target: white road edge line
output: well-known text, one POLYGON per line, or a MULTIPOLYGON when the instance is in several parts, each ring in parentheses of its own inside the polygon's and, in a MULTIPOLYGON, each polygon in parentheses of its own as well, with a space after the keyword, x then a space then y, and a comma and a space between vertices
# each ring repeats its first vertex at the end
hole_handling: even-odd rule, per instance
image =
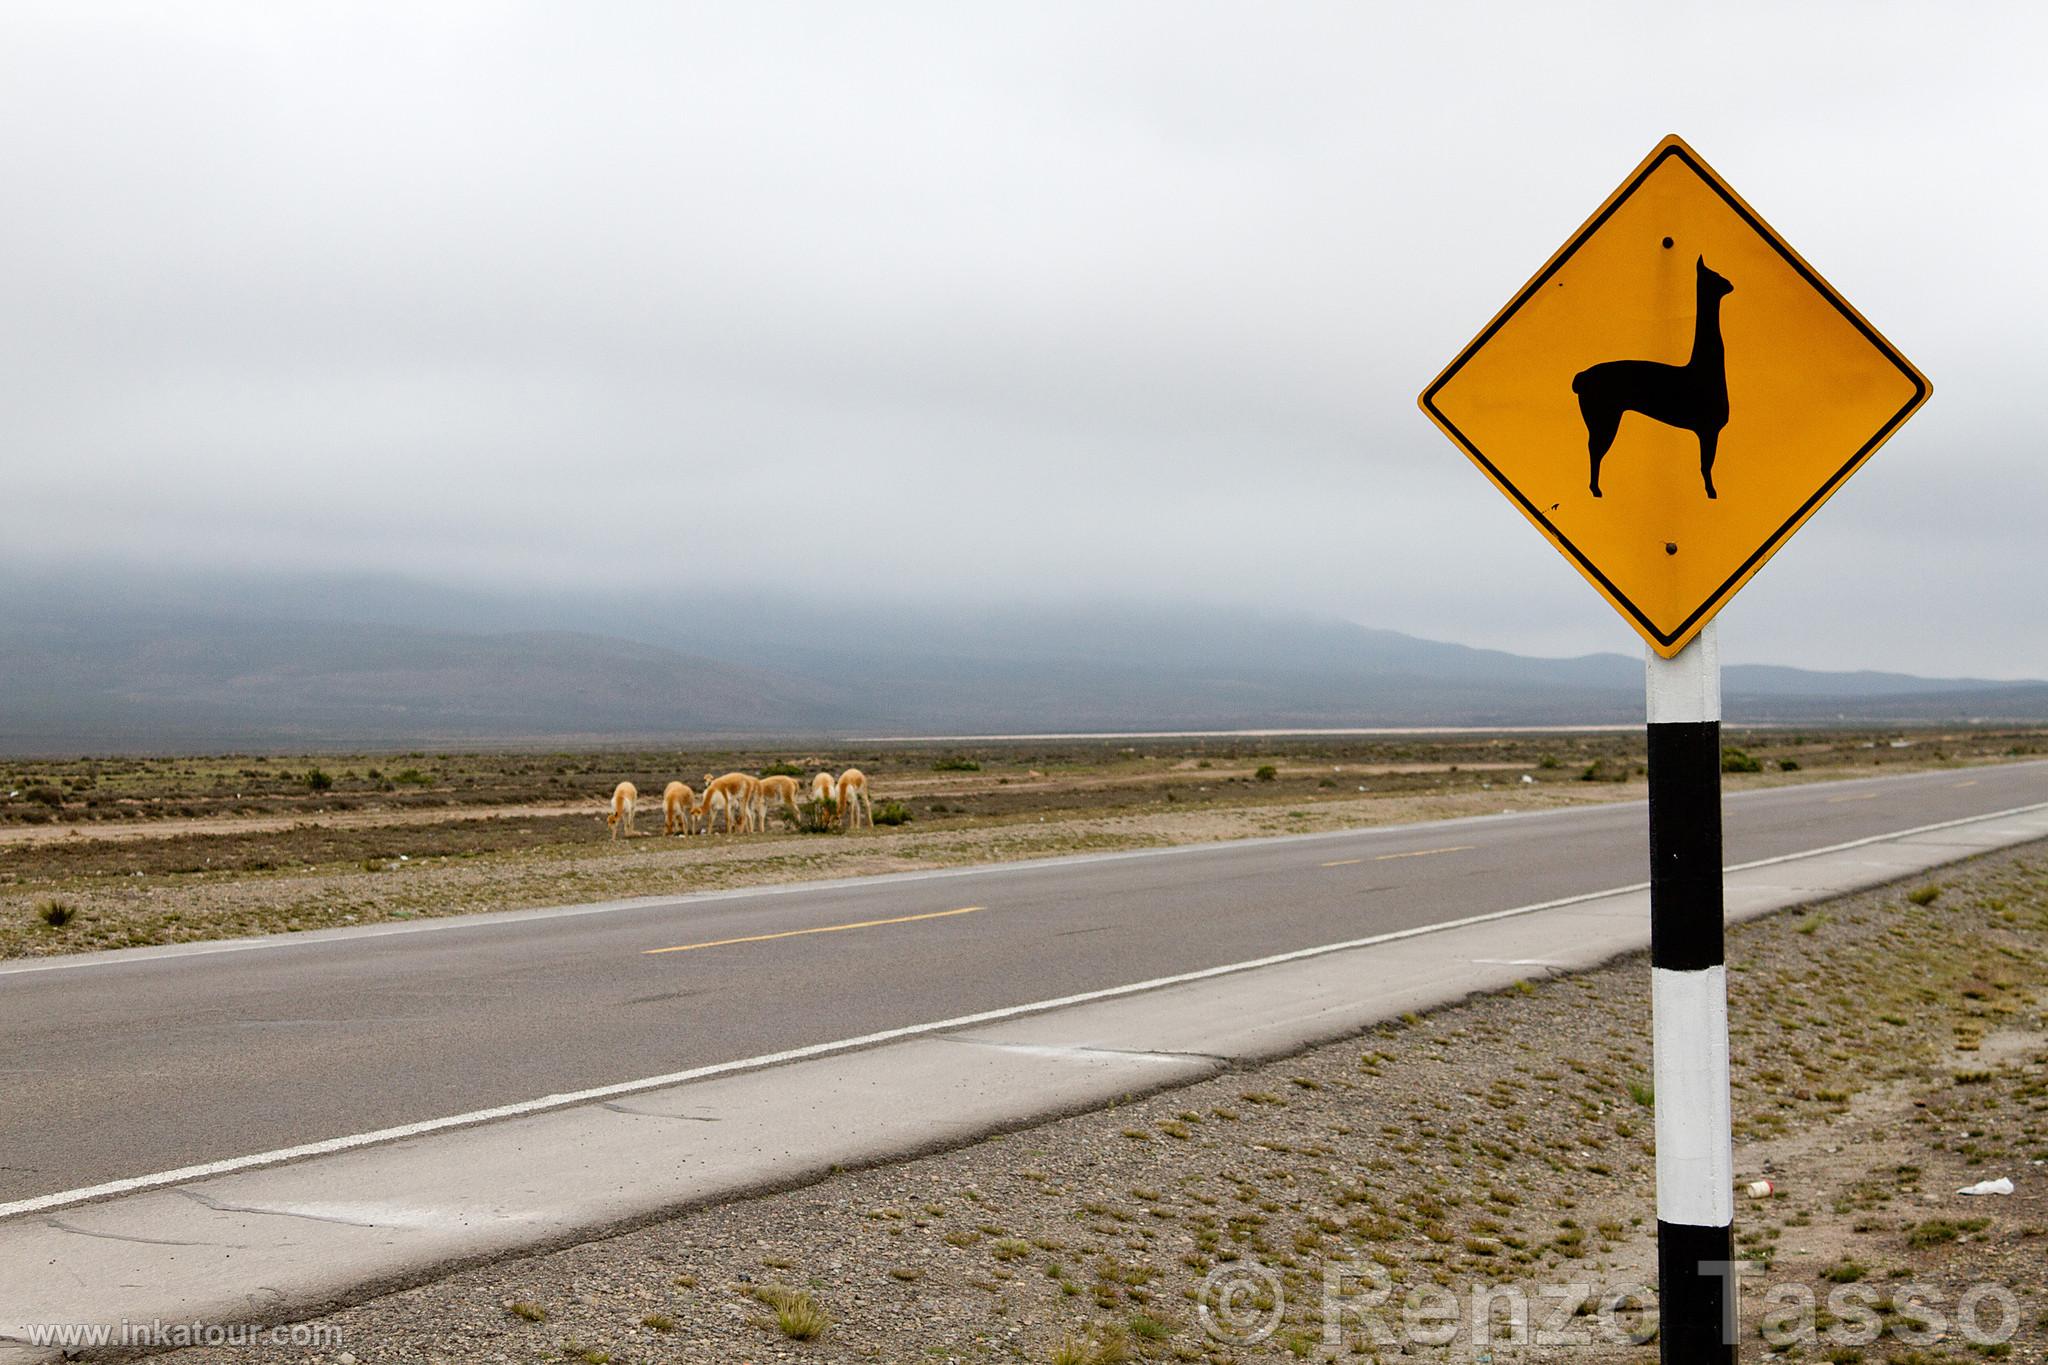
MULTIPOLYGON (((287 933, 219 941, 101 950, 57 959, 10 960, 0 964, 0 976, 130 964, 262 949, 292 948, 418 933, 497 929, 534 921, 739 899, 878 887, 920 881, 1058 869, 1098 863, 1164 857, 1219 854, 1247 848, 1417 834, 1424 831, 1485 824, 1537 821, 1576 814, 1622 812, 1646 804, 1640 800, 1450 817, 1429 821, 1123 850, 698 892, 677 896, 650 896, 566 906, 547 906, 287 933)), ((1874 784, 1932 784, 1955 770, 1937 769, 1896 775, 1836 779, 1728 793, 1724 800, 1750 802, 1874 784)), ((1949 822, 1963 823, 2037 809, 2027 806, 1949 822)), ((2009 769, 2048 764, 2048 760, 2031 759, 1995 767, 2009 769)), ((1923 830, 1909 830, 1874 836, 1872 840, 1903 837, 1923 830)), ((1811 856, 1797 852, 1784 858, 1811 856)))
POLYGON ((1787 854, 1725 866, 1724 873, 1766 867, 1912 837, 1948 829, 2048 810, 2048 802, 2040 802, 1975 816, 1963 817, 1879 835, 1869 836, 1804 852, 1787 854))
MULTIPOLYGON (((663 1088, 692 1081, 864 1048, 883 1043, 999 1021, 1467 927, 1647 890, 1649 883, 1643 882, 1133 983, 919 1024, 651 1077, 572 1092, 152 1174, 0 1204, 0 1219, 267 1166, 663 1088)), ((1982 814, 1728 867, 1731 872, 1776 865, 1960 826, 2048 809, 2048 802, 1982 814)))

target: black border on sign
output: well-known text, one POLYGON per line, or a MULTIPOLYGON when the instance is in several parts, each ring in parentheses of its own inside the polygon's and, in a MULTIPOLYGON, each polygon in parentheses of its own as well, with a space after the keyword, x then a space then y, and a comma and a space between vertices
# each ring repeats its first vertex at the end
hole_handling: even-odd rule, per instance
POLYGON ((1719 604, 1927 398, 1929 386, 1907 361, 1735 196, 1682 145, 1670 145, 1654 156, 1461 353, 1422 394, 1423 408, 1520 506, 1648 635, 1669 647, 1719 604), (1677 157, 1785 260, 1787 264, 1862 334, 1914 386, 1912 396, 1691 614, 1669 633, 1661 630, 1520 491, 1435 404, 1436 395, 1614 214, 1665 160, 1677 157))

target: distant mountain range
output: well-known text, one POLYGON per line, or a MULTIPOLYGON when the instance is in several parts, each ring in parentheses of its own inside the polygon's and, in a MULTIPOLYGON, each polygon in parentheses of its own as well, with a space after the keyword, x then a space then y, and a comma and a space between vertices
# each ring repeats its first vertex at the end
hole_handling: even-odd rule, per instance
MULTIPOLYGON (((1548 660, 1448 644, 1329 619, 1138 605, 1055 608, 852 609, 767 599, 700 601, 673 595, 632 603, 463 594, 387 581, 351 584, 309 580, 293 584, 205 581, 152 585, 125 596, 46 587, 0 604, 0 751, 23 753, 660 740, 781 736, 1631 723, 1642 720, 1642 663, 1621 653, 1548 660)), ((2048 684, 1735 665, 1723 678, 1730 720, 1802 723, 2048 722, 2048 684)))

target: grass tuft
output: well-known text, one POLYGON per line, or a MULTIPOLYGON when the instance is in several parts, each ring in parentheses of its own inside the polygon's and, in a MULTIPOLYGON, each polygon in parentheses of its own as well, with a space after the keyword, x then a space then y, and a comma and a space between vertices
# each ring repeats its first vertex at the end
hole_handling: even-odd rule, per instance
POLYGON ((1953 1220, 1943 1218, 1924 1221, 1908 1229, 1906 1240, 1910 1247, 1926 1247, 1954 1241, 1966 1234, 1980 1231, 1989 1225, 1989 1220, 1984 1218, 1953 1220))
POLYGON ((781 1284, 768 1284, 753 1290, 753 1296, 773 1311, 775 1325, 785 1337, 794 1340, 815 1340, 823 1335, 831 1321, 829 1313, 806 1293, 781 1284))
POLYGON ((1162 1341, 1171 1336, 1172 1329, 1168 1324, 1152 1317, 1140 1314, 1130 1318, 1129 1329, 1132 1335, 1142 1340, 1155 1341, 1162 1341))

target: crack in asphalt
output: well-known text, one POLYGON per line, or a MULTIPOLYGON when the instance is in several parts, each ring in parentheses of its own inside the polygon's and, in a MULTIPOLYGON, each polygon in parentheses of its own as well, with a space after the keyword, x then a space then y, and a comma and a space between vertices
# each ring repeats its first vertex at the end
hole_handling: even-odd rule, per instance
POLYGON ((209 1241, 200 1241, 152 1238, 88 1229, 55 1217, 42 1219, 47 1225, 61 1231, 85 1237, 148 1245, 189 1247, 194 1246, 213 1246, 241 1249, 242 1245, 209 1241))
POLYGON ((1189 1051, 1166 1051, 1095 1046, 995 1041, 964 1034, 950 1033, 933 1035, 937 1040, 1009 1051, 1058 1055, 1121 1057, 1163 1061, 1178 1061, 1189 1060, 1211 1062, 1227 1067, 1234 1065, 1234 1059, 1218 1054, 1189 1051))
POLYGON ((713 1123, 721 1121, 717 1116, 690 1114, 674 1114, 634 1108, 618 1101, 608 1101, 602 1103, 599 1107, 616 1112, 636 1116, 660 1118, 694 1122, 713 1123))
POLYGON ((296 1218, 311 1221, 367 1228, 383 1228, 383 1224, 329 1215, 312 1214, 288 1209, 276 1209, 232 1204, 186 1187, 172 1187, 174 1192, 217 1212, 238 1213, 296 1218))

